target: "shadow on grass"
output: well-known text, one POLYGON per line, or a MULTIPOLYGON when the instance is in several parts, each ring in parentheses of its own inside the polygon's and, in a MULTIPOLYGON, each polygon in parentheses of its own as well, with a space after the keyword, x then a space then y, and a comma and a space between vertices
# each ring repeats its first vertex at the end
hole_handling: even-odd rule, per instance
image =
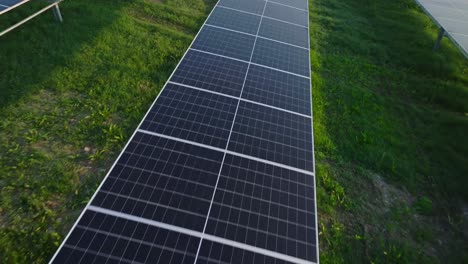
MULTIPOLYGON (((409 190, 415 197, 428 196, 434 201, 435 211, 441 220, 460 212, 461 203, 468 201, 468 193, 464 190, 468 183, 468 139, 465 135, 468 131, 468 62, 461 53, 448 39, 444 39, 441 50, 433 53, 432 49, 437 33, 437 28, 412 0, 384 1, 357 0, 333 1, 311 0, 311 48, 313 80, 315 149, 318 163, 327 164, 347 164, 347 173, 341 173, 342 168, 337 169, 337 177, 348 173, 359 177, 359 170, 374 172, 400 188, 409 190)), ((423 262, 428 259, 407 248, 387 248, 385 256, 377 251, 383 248, 375 245, 368 254, 379 263, 423 262)), ((443 246, 437 249, 434 257, 442 260, 446 257, 456 260, 461 255, 456 251, 463 251, 452 236, 455 232, 451 230, 443 246)), ((370 261, 363 251, 348 248, 347 257, 358 257, 353 261, 357 263, 370 261)), ((398 226, 398 221, 384 220, 398 229, 409 231, 410 227, 398 226)), ((417 248, 425 250, 421 243, 417 248)), ((354 188, 362 188, 365 186, 350 186, 354 188)), ((342 183, 346 184, 346 180, 338 179, 342 183)), ((424 250, 423 256, 429 252, 424 250)))
POLYGON ((0 253, 2 263, 44 263, 48 261, 93 193, 128 138, 178 62, 214 4, 214 0, 167 0, 162 3, 141 0, 123 1, 110 1, 73 0, 64 2, 61 7, 65 24, 56 24, 48 13, 0 39, 0 85, 2 92, 0 111, 0 236, 0 253))
MULTIPOLYGON (((119 18, 119 11, 127 5, 126 1, 109 1, 105 3, 88 0, 64 1, 60 6, 64 20, 63 24, 56 23, 50 10, 0 38, 0 110, 2 118, 0 122, 1 147, 0 156, 0 187, 2 191, 0 217, 0 263, 46 263, 57 246, 57 241, 62 238, 55 230, 67 216, 58 214, 71 210, 68 203, 62 205, 64 209, 56 207, 64 200, 56 195, 61 192, 78 192, 76 168, 64 162, 65 158, 78 163, 79 152, 73 153, 71 141, 57 145, 60 138, 53 132, 66 133, 63 127, 58 131, 51 130, 51 124, 53 109, 62 107, 58 102, 66 99, 49 96, 56 87, 50 86, 52 73, 72 61, 77 52, 94 40, 101 32, 119 18), (51 101, 22 102, 24 98, 40 98, 51 101), (45 137, 35 138, 31 133, 36 134, 50 135, 49 140, 45 137), (41 125, 30 121, 34 119, 44 119, 41 125)), ((0 17, 1 30, 31 14, 43 5, 36 3, 29 3, 0 17)), ((60 120, 61 125, 67 120, 60 120)))
MULTIPOLYGON (((112 24, 119 16, 119 10, 129 3, 124 1, 101 2, 99 1, 82 0, 78 1, 65 1, 60 6, 64 20, 64 23, 56 23, 50 10, 46 12, 0 38, 0 109, 14 103, 24 95, 34 93, 39 89, 49 87, 41 87, 37 85, 47 78, 54 69, 66 64, 82 46, 92 41, 100 32, 104 28, 112 24)), ((43 6, 33 1, 7 13, 0 17, 0 25, 4 28, 8 25, 15 23, 28 16, 43 6)))

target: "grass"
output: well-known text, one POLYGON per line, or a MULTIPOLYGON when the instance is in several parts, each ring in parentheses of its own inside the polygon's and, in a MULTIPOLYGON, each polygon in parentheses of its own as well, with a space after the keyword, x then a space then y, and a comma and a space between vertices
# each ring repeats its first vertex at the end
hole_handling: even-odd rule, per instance
POLYGON ((446 38, 442 44, 442 49, 435 53, 431 49, 437 34, 437 28, 412 0, 385 1, 349 0, 310 0, 311 52, 313 79, 315 150, 316 151, 321 252, 321 263, 459 263, 468 260, 465 220, 462 216, 462 211, 468 200, 466 189, 468 185, 468 103, 468 61, 446 38))
MULTIPOLYGON (((139 0, 135 1, 112 0, 106 1, 76 0, 64 2, 61 6, 64 23, 58 24, 54 22, 51 14, 47 13, 3 37, 0 42, 0 73, 0 172, 0 263, 45 263, 52 255, 68 230, 101 181, 109 167, 178 62, 216 1, 188 0, 168 0, 163 3, 139 0)), ((37 6, 28 5, 1 18, 0 25, 6 25, 28 15, 37 6)))
MULTIPOLYGON (((412 0, 385 1, 381 0, 310 0, 311 52, 313 76, 314 120, 321 263, 467 263, 466 221, 460 212, 467 204, 468 142, 468 62, 448 40, 443 40, 441 51, 431 52, 437 29, 412 0)), ((188 46, 214 4, 215 0, 107 0, 103 1, 75 0, 61 4, 64 23, 59 25, 46 13, 2 38, 0 42, 0 186, 0 257, 2 263, 45 263, 50 258, 88 200, 188 46)), ((39 7, 40 3, 31 3, 0 17, 0 26, 5 27, 39 7)))

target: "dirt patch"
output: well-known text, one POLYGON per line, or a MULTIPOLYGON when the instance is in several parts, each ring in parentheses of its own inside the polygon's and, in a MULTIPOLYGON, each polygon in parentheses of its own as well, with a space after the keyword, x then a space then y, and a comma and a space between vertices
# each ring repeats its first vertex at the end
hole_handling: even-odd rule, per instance
POLYGON ((377 191, 381 194, 380 199, 384 206, 384 212, 388 212, 393 206, 399 204, 403 204, 409 207, 415 200, 407 191, 401 190, 385 182, 380 175, 372 174, 371 179, 373 180, 373 184, 377 191))

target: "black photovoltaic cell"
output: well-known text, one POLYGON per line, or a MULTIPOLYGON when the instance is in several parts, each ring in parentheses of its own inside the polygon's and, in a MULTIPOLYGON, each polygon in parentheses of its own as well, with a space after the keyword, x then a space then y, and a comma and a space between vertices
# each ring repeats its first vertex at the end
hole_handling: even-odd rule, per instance
POLYGON ((243 62, 221 57, 192 50, 189 50, 170 80, 171 81, 221 93, 234 96, 239 96, 241 91, 247 69, 248 64, 243 62))
POLYGON ((197 38, 193 43, 192 48, 195 49, 217 54, 234 58, 240 59, 245 61, 249 61, 252 51, 255 39, 256 37, 240 33, 230 31, 223 29, 208 26, 204 26, 200 32, 197 38))
POLYGON ((222 153, 193 145, 141 133, 137 133, 120 158, 91 204, 103 208, 194 230, 202 231, 212 197, 223 155, 222 153))
POLYGON ((313 171, 312 133, 311 120, 308 118, 263 106, 241 101, 238 110, 230 140, 228 144, 228 149, 232 151, 271 161, 310 171, 313 171))
POLYGON ((141 129, 204 144, 225 149, 227 141, 232 124, 238 100, 223 96, 177 85, 168 83, 158 99, 158 103, 154 105, 141 125, 141 129))
POLYGON ((256 42, 252 59, 252 62, 255 63, 271 67, 309 77, 310 73, 308 60, 309 52, 308 50, 280 43, 264 39, 258 38, 256 42))
POLYGON ((282 22, 264 17, 260 28, 259 35, 260 36, 280 41, 299 46, 306 48, 308 48, 308 29, 304 27, 297 26, 292 24, 282 22))
POLYGON ((196 264, 293 264, 290 262, 274 258, 257 253, 214 242, 206 240, 203 240, 198 257, 196 264))
POLYGON ((180 263, 194 264, 200 238, 194 237, 132 221, 88 210, 84 213, 83 217, 70 235, 66 243, 53 262, 58 264, 69 263, 180 263))
POLYGON ((224 162, 221 175, 210 214, 206 232, 213 235, 246 244, 303 259, 316 261, 316 247, 314 204, 314 180, 313 176, 308 175, 263 163, 235 156, 227 155, 224 162))
POLYGON ((217 26, 247 33, 252 34, 256 34, 257 32, 261 17, 254 15, 241 12, 233 10, 220 7, 216 7, 211 15, 207 21, 207 24, 217 26))
POLYGON ((219 6, 222 6, 231 8, 243 11, 257 14, 261 15, 263 11, 266 1, 262 0, 220 0, 218 3, 219 6))
POLYGON ((300 25, 305 26, 307 26, 308 22, 308 12, 306 11, 300 10, 293 8, 287 7, 283 5, 276 4, 269 2, 268 2, 266 7, 265 9, 264 16, 273 18, 281 20, 300 25))
POLYGON ((298 8, 305 10, 309 9, 308 8, 307 5, 307 1, 309 0, 269 0, 269 2, 279 3, 282 4, 298 8))
POLYGON ((243 92, 241 97, 249 100, 269 105, 307 115, 311 115, 310 88, 310 80, 302 77, 254 65, 251 64, 247 77, 243 92))

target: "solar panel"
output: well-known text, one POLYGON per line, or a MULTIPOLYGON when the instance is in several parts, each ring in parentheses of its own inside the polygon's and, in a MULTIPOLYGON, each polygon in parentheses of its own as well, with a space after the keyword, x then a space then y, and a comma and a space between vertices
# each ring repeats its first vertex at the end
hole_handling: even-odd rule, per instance
POLYGON ((252 59, 252 62, 258 64, 278 69, 308 77, 310 71, 309 66, 309 53, 308 49, 295 47, 282 43, 275 42, 267 39, 258 38, 255 47, 252 59))
POLYGON ((275 20, 268 18, 263 18, 261 28, 260 26, 259 36, 264 37, 291 44, 306 48, 308 48, 309 33, 307 28, 291 24, 288 24, 281 21, 275 20))
POLYGON ((8 9, 13 7, 25 1, 23 0, 0 0, 0 11, 8 9))
POLYGON ((197 38, 193 44, 191 48, 195 49, 226 56, 246 61, 248 61, 252 52, 255 39, 255 36, 229 31, 225 29, 218 28, 207 26, 205 26, 200 32, 197 38))
POLYGON ((438 47, 441 39, 445 33, 455 44, 468 59, 468 0, 447 0, 443 1, 431 0, 416 0, 420 5, 440 28, 441 30, 435 47, 438 47))
POLYGON ((267 2, 265 9, 264 15, 268 17, 295 24, 306 27, 308 26, 308 13, 306 10, 302 10, 275 3, 267 2))
POLYGON ((217 26, 222 28, 229 29, 251 34, 256 34, 260 22, 261 16, 256 16, 238 11, 217 6, 211 15, 208 19, 206 23, 208 25, 217 26))
POLYGON ((220 0, 210 14, 188 50, 64 241, 52 258, 51 263, 285 263, 318 263, 318 249, 313 144, 307 4, 307 0, 275 0, 275 4, 261 0, 220 0), (302 15, 292 18, 298 12, 305 13, 305 22, 302 15))

